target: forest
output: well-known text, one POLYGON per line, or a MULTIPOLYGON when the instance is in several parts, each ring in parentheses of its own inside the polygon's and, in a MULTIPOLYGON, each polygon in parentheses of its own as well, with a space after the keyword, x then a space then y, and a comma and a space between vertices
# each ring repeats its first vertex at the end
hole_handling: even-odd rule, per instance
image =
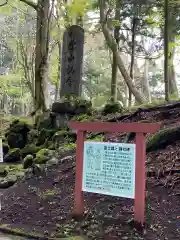
MULTIPOLYGON (((179 195, 180 177, 180 73, 179 69, 180 63, 180 4, 178 0, 30 0, 0 0, 0 144, 0 239, 17 240, 35 239, 52 240, 62 239, 73 240, 124 240, 180 239, 179 195), (94 176, 105 171, 105 182, 111 176, 110 192, 115 187, 118 193, 116 195, 99 192, 85 191, 83 187, 85 166, 77 175, 78 143, 85 140, 86 135, 87 142, 83 146, 81 155, 86 144, 104 144, 113 146, 127 144, 134 149, 134 160, 116 156, 117 152, 112 153, 113 158, 120 162, 121 173, 118 172, 118 164, 106 162, 107 153, 101 157, 101 150, 95 154, 91 148, 87 151, 91 159, 87 166, 92 169, 94 176), (81 132, 71 128, 72 122, 76 123, 109 124, 133 123, 137 126, 147 126, 149 132, 141 133, 141 150, 144 155, 143 171, 139 172, 136 162, 141 160, 136 153, 137 140, 139 132, 128 132, 111 133, 109 129, 105 132, 81 132), (143 180, 142 189, 145 204, 144 208, 145 218, 140 224, 134 221, 135 212, 134 201, 140 196, 132 193, 137 186, 137 175, 143 180), (74 201, 77 181, 83 194, 84 211, 80 219, 74 211, 75 207, 74 201), (130 197, 120 194, 125 185, 132 190, 130 197), (127 168, 132 178, 127 181, 127 168), (153 124, 157 132, 149 130, 153 124), (74 67, 68 64, 73 61, 74 67), (106 176, 107 168, 110 174, 106 176), (81 136, 79 141, 77 135, 81 136)), ((89 180, 91 185, 100 183, 93 177, 89 180)), ((84 154, 81 166, 85 165, 87 159, 84 154)))
POLYGON ((93 106, 100 107, 110 101, 120 103, 125 109, 135 105, 160 101, 178 100, 179 90, 179 74, 178 70, 179 62, 178 56, 179 48, 179 6, 178 1, 167 1, 167 5, 162 1, 155 2, 117 1, 90 1, 76 0, 71 3, 64 1, 40 1, 36 4, 30 1, 10 1, 1 5, 1 28, 0 59, 1 105, 1 110, 3 114, 25 115, 37 108, 47 109, 60 98, 61 64, 63 33, 66 27, 75 24, 82 26, 85 32, 84 54, 83 58, 82 97, 92 101, 93 106), (46 58, 41 67, 41 61, 44 56, 46 58), (39 68, 44 69, 40 74, 39 68))

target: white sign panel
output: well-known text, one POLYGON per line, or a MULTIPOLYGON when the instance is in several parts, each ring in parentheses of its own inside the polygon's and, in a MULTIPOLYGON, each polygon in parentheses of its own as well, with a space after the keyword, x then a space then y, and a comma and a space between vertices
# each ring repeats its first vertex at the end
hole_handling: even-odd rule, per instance
POLYGON ((3 152, 2 139, 0 139, 0 162, 3 162, 3 152))
POLYGON ((135 144, 116 143, 100 142, 85 142, 84 147, 84 152, 83 175, 83 183, 82 190, 86 192, 90 192, 103 194, 122 197, 130 198, 134 198, 135 190, 135 144))

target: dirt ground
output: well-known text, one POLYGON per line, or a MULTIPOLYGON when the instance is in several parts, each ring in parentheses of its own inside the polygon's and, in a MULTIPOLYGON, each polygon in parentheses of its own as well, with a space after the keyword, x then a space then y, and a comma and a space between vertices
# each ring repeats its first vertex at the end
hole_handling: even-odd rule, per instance
MULTIPOLYGON (((137 229, 130 223, 133 216, 133 200, 96 194, 89 194, 85 193, 86 204, 85 215, 81 221, 75 221, 72 217, 74 195, 75 171, 75 155, 67 156, 61 164, 53 166, 47 168, 45 172, 38 174, 29 179, 20 182, 13 187, 5 191, 2 198, 2 210, 0 213, 0 225, 6 224, 16 229, 21 229, 27 232, 31 232, 40 233, 46 236, 57 237, 76 235, 84 236, 84 239, 106 240, 127 239, 132 240, 136 239, 155 240, 171 240, 180 239, 180 192, 179 188, 180 178, 179 174, 180 166, 180 142, 177 142, 160 151, 152 152, 147 155, 147 175, 146 188, 147 192, 146 207, 146 225, 144 229, 137 229)), ((138 121, 142 119, 154 120, 163 123, 163 127, 173 125, 180 125, 179 121, 180 109, 175 109, 172 114, 170 110, 168 118, 158 111, 147 113, 142 113, 139 117, 133 118, 126 121, 138 121)), ((121 141, 123 135, 108 135, 106 140, 117 141, 121 141)))
POLYGON ((64 237, 72 234, 85 236, 91 239, 167 239, 172 240, 180 238, 180 208, 180 198, 178 194, 174 196, 174 191, 163 186, 157 186, 155 178, 148 178, 147 183, 147 188, 148 194, 147 198, 146 219, 148 225, 143 232, 139 232, 133 228, 129 222, 133 216, 133 200, 95 194, 85 194, 86 200, 86 213, 84 219, 78 223, 72 219, 71 215, 73 208, 73 194, 75 171, 71 163, 75 161, 75 157, 68 157, 64 163, 58 166, 49 168, 45 173, 20 183, 5 192, 3 198, 2 210, 0 215, 1 224, 8 224, 16 229, 22 229, 28 232, 40 233, 49 236, 64 237))

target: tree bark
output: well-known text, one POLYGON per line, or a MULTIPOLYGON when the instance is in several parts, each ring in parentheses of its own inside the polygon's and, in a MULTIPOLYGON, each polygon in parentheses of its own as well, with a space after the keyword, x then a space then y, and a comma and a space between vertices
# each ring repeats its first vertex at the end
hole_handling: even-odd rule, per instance
POLYGON ((44 111, 47 109, 46 100, 47 94, 45 97, 45 94, 47 90, 48 72, 49 57, 49 53, 50 27, 51 18, 50 9, 50 0, 38 0, 37 15, 36 37, 36 48, 35 69, 35 93, 36 109, 44 111))
POLYGON ((148 76, 149 70, 149 60, 147 59, 145 59, 144 68, 144 72, 142 80, 142 90, 144 95, 145 95, 148 102, 151 102, 151 96, 149 82, 148 76))
POLYGON ((134 85, 132 80, 129 75, 126 69, 119 53, 117 45, 115 40, 109 31, 108 27, 107 26, 104 10, 105 10, 105 0, 99 0, 100 6, 100 18, 102 29, 104 35, 108 45, 111 50, 116 57, 117 65, 126 83, 135 97, 136 101, 142 104, 145 100, 144 96, 140 93, 134 85))
MULTIPOLYGON (((130 70, 130 77, 132 80, 133 82, 134 78, 134 67, 135 51, 135 45, 136 29, 136 22, 137 20, 135 15, 133 18, 131 33, 132 31, 132 39, 131 43, 132 41, 131 54, 130 70)), ((130 87, 129 89, 129 101, 128 103, 129 107, 131 106, 132 102, 132 93, 130 87)))
POLYGON ((31 0, 19 0, 21 1, 35 9, 37 13, 36 32, 36 46, 35 53, 36 51, 35 62, 35 92, 34 96, 35 102, 35 111, 39 110, 40 111, 45 111, 47 108, 48 101, 46 100, 49 99, 47 89, 48 75, 49 53, 50 30, 50 29, 52 17, 52 13, 54 9, 52 6, 54 6, 54 0, 50 1, 51 0, 38 0, 37 4, 35 3, 31 0))
POLYGON ((172 96, 174 98, 178 98, 178 90, 176 82, 174 66, 173 60, 174 62, 175 52, 176 28, 177 16, 174 14, 177 10, 172 7, 171 6, 169 13, 170 11, 169 18, 169 26, 170 26, 168 30, 169 30, 169 50, 168 56, 169 70, 168 74, 169 88, 170 96, 172 96))
POLYGON ((164 15, 165 13, 164 20, 165 18, 164 25, 164 76, 165 92, 165 99, 168 103, 170 99, 169 94, 170 93, 169 88, 169 68, 168 57, 169 47, 168 49, 169 41, 169 36, 168 32, 169 28, 169 14, 168 9, 169 11, 168 4, 168 0, 164 0, 164 15))
POLYGON ((116 57, 114 53, 113 54, 112 68, 111 81, 111 100, 114 104, 117 100, 117 66, 116 57))
MULTIPOLYGON (((111 87, 111 101, 115 103, 117 100, 117 69, 118 71, 116 57, 114 53, 113 54, 112 70, 111 87)), ((116 5, 115 20, 120 21, 120 1, 118 0, 116 0, 116 5)), ((119 40, 120 42, 119 34, 120 28, 119 26, 115 26, 114 31, 114 37, 116 41, 117 46, 119 46, 119 40)))

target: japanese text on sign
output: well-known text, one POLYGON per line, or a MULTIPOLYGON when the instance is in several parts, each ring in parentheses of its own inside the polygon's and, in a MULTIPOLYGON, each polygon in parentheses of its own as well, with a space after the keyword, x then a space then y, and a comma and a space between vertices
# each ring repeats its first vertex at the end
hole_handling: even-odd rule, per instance
POLYGON ((84 150, 83 183, 82 190, 86 192, 91 192, 104 194, 121 197, 134 198, 135 186, 135 144, 112 143, 102 142, 85 142, 84 146, 84 150))

